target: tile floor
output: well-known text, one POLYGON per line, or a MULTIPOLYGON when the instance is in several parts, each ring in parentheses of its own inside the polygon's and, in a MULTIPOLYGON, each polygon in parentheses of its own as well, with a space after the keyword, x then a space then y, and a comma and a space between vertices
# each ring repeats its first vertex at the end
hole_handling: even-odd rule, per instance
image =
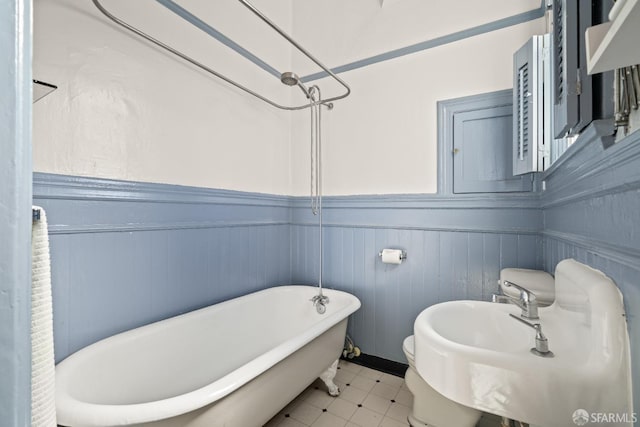
MULTIPOLYGON (((326 392, 326 387, 320 380, 316 381, 285 408, 267 423, 264 427, 409 427, 407 419, 412 401, 412 397, 402 378, 384 373, 346 361, 340 360, 335 382, 340 388, 341 392, 338 397, 332 397, 326 392)), ((498 424, 483 420, 477 427, 491 427, 498 424)))
POLYGON ((411 395, 406 387, 402 378, 384 373, 349 362, 340 360, 337 373, 334 381, 340 388, 341 394, 334 398, 327 394, 326 387, 320 380, 316 381, 285 408, 264 426, 267 427, 408 427, 407 417, 411 403, 411 395))

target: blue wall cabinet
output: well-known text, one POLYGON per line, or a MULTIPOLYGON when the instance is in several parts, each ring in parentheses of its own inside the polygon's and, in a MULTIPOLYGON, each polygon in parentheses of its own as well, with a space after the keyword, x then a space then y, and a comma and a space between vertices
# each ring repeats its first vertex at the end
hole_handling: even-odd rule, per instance
POLYGON ((442 149, 449 152, 452 159, 453 193, 495 193, 532 191, 532 183, 531 176, 514 177, 512 165, 512 119, 513 121, 511 90, 507 90, 444 102, 449 118, 444 125, 450 127, 451 132, 445 134, 450 136, 450 141, 445 140, 442 149))

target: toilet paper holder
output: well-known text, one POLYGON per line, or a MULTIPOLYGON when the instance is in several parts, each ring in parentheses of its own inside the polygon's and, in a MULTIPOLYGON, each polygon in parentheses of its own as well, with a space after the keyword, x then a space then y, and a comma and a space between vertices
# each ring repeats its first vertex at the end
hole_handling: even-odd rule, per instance
MULTIPOLYGON (((407 259, 407 251, 405 250, 400 250, 400 260, 404 261, 405 260, 407 259)), ((384 251, 380 251, 378 254, 379 258, 382 258, 383 252, 384 251)), ((397 249, 391 249, 395 251, 397 249)))

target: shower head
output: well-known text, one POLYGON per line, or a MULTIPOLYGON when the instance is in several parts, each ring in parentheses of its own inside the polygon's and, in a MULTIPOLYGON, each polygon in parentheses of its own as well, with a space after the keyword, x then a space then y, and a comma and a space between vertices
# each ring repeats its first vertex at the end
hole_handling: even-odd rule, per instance
POLYGON ((300 80, 296 73, 290 72, 285 72, 281 74, 281 82, 285 84, 285 85, 292 86, 297 85, 300 80))
POLYGON ((292 72, 283 72, 280 78, 282 83, 289 86, 299 86, 304 93, 307 98, 310 98, 310 93, 306 86, 302 83, 298 75, 292 72))

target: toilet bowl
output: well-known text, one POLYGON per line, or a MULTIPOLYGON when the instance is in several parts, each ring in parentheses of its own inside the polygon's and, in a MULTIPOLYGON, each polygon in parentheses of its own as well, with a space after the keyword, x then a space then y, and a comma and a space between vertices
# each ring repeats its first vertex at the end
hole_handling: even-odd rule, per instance
POLYGON ((405 373, 405 382, 413 397, 412 409, 408 417, 408 421, 412 427, 475 427, 483 412, 459 404, 441 395, 425 382, 416 370, 414 354, 414 336, 412 335, 404 339, 403 350, 410 366, 405 373))
POLYGON ((555 299, 555 281, 553 276, 545 271, 517 268, 506 268, 501 270, 499 283, 500 289, 503 294, 517 299, 521 294, 516 288, 504 285, 505 280, 516 284, 534 293, 539 307, 543 307, 551 305, 555 299))

